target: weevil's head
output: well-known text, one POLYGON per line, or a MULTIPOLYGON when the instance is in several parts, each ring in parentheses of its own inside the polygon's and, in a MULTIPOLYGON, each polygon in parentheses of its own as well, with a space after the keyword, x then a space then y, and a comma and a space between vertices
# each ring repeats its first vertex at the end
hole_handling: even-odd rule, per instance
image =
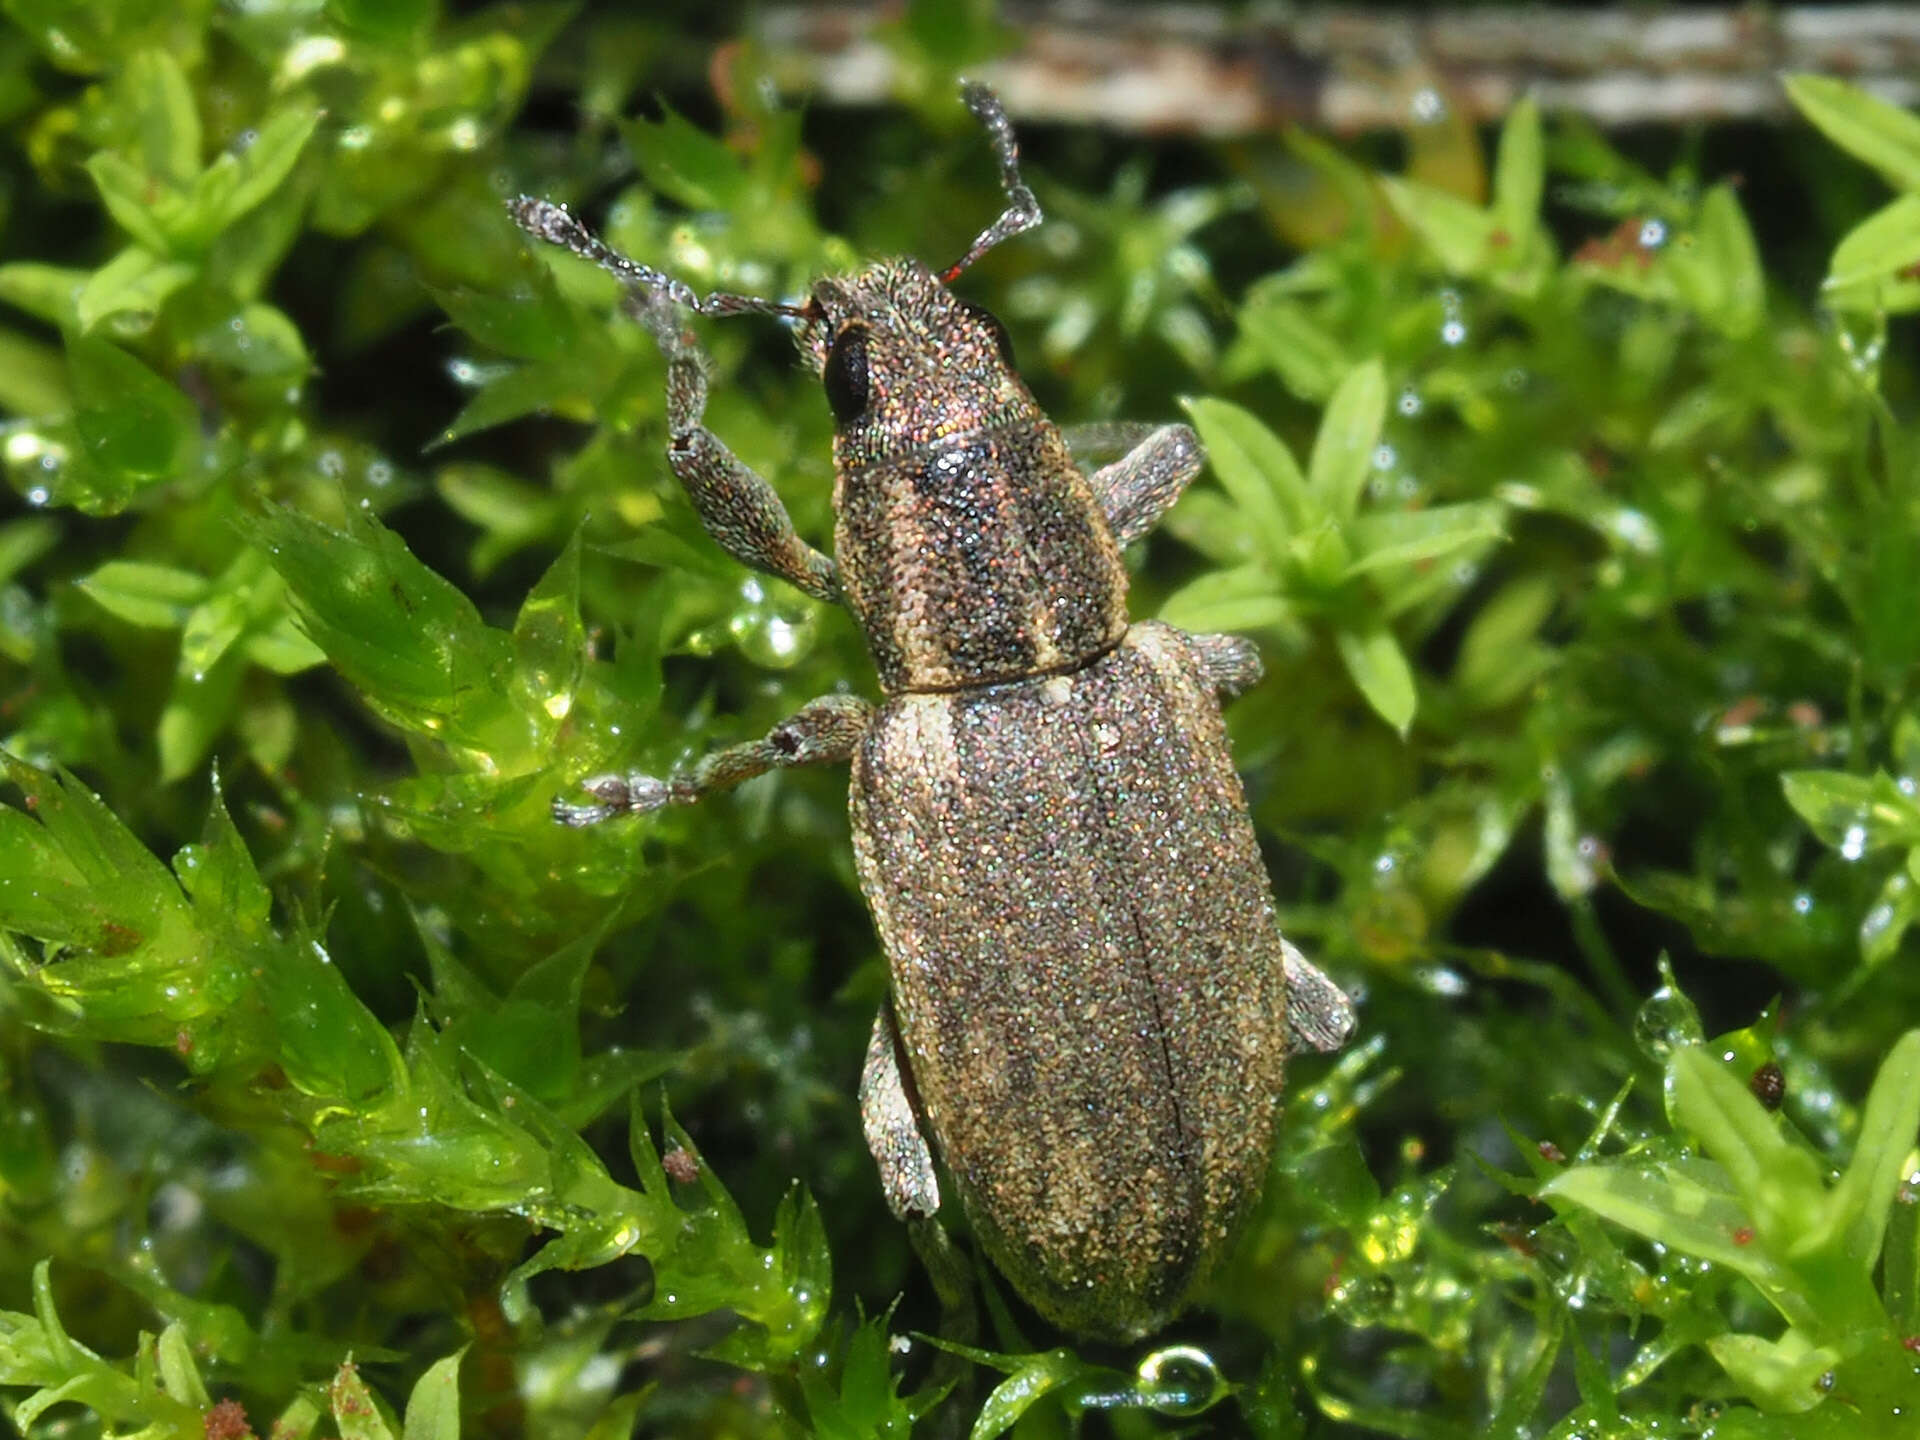
POLYGON ((951 293, 944 279, 916 260, 898 259, 813 285, 798 341, 818 370, 836 420, 835 553, 842 589, 867 635, 885 690, 945 690, 1023 679, 1074 668, 1117 642, 1126 629, 1125 567, 1091 488, 1013 367, 1007 334, 993 315, 951 293))
POLYGON ((836 452, 843 463, 873 463, 913 447, 937 446, 949 438, 1044 419, 1017 372, 1007 331, 992 313, 957 296, 921 261, 907 258, 881 261, 856 274, 816 281, 796 339, 820 376, 837 428, 836 452))

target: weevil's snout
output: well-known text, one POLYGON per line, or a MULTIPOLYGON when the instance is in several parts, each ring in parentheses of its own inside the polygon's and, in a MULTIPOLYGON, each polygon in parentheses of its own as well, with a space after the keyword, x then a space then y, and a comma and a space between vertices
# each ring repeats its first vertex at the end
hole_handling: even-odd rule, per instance
POLYGON ((878 455, 1013 424, 1044 420, 1014 368, 1012 346, 1003 324, 987 310, 957 297, 919 261, 884 261, 853 277, 817 282, 798 341, 817 368, 838 429, 843 455, 878 455))

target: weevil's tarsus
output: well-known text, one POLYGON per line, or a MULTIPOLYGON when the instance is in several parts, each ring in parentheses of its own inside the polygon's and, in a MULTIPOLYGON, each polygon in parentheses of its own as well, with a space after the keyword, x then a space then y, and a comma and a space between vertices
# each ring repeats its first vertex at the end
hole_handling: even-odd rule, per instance
POLYGON ((618 815, 650 812, 672 804, 689 804, 775 769, 847 761, 868 729, 873 712, 870 703, 849 694, 817 697, 759 739, 718 750, 703 757, 689 773, 663 779, 640 773, 601 775, 583 782, 582 790, 593 798, 593 804, 572 804, 556 801, 552 810, 558 821, 575 829, 596 824, 618 815))
POLYGON ((1148 534, 1203 467, 1205 454, 1193 430, 1185 424, 1172 424, 1151 431, 1119 459, 1093 473, 1089 480, 1117 543, 1124 547, 1148 534))
POLYGON ((1308 1051, 1331 1053, 1342 1048, 1354 1031, 1358 1020, 1351 1001, 1326 974, 1313 965, 1290 941, 1281 940, 1286 978, 1286 1021, 1290 1055, 1308 1051))
POLYGON ((1042 223, 1042 209, 1019 172, 1017 139, 997 95, 986 85, 969 81, 962 84, 962 96, 968 108, 987 130, 1001 169, 1001 183, 1008 203, 999 217, 977 237, 967 252, 939 276, 943 283, 950 283, 993 247, 1042 223))
MULTIPOLYGON (((944 1339, 961 1344, 971 1344, 978 1338, 979 1322, 975 1296, 975 1275, 973 1263, 937 1219, 930 1217, 909 1217, 906 1221, 910 1242, 931 1280, 943 1314, 938 1334, 944 1339)), ((967 1373, 967 1367, 937 1363, 930 1381, 936 1384, 950 1384, 967 1373)), ((948 1359, 962 1359, 944 1351, 948 1359)))
POLYGON ((556 821, 571 828, 585 828, 622 815, 647 813, 677 801, 673 782, 637 773, 599 775, 582 782, 581 791, 593 797, 592 803, 570 803, 556 798, 551 811, 556 821))
POLYGON ((676 305, 703 315, 761 313, 803 318, 811 313, 808 307, 763 298, 716 291, 702 297, 689 286, 610 247, 559 204, 523 194, 508 203, 509 213, 518 225, 531 236, 564 249, 607 270, 631 289, 661 294, 676 305))

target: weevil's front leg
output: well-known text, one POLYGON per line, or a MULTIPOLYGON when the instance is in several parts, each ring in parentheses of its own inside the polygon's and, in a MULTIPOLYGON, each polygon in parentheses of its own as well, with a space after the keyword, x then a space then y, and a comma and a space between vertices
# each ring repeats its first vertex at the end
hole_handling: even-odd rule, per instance
POLYGON ((873 708, 859 697, 834 695, 815 699, 769 731, 765 737, 710 753, 688 773, 663 779, 640 773, 601 775, 583 782, 582 789, 593 798, 593 803, 577 804, 556 800, 552 808, 557 821, 577 829, 624 814, 649 812, 671 804, 688 804, 777 768, 848 760, 870 724, 873 708))
POLYGON ((1177 424, 1155 430, 1119 459, 1093 473, 1089 480, 1117 541, 1124 546, 1142 537, 1153 527, 1204 465, 1204 452, 1192 428, 1177 424))
POLYGON ((1351 1000, 1291 943, 1283 938, 1282 943, 1286 981, 1286 1020, 1289 1054, 1309 1050, 1328 1053, 1342 1049, 1358 1022, 1351 1000))
POLYGON ((836 602, 841 597, 833 560, 800 538, 782 501, 771 485, 731 453, 702 422, 708 391, 707 362, 688 331, 671 322, 653 327, 668 355, 668 461, 710 536, 731 555, 749 567, 781 577, 812 597, 836 602), (670 326, 675 332, 670 341, 662 331, 670 326))
POLYGON ((1223 703, 1251 689, 1263 677, 1264 669, 1257 647, 1244 637, 1228 634, 1190 634, 1187 638, 1199 659, 1203 678, 1216 692, 1223 703))
POLYGON ((560 205, 522 195, 509 203, 509 212, 526 233, 602 266, 624 283, 627 311, 653 335, 668 362, 668 461, 712 538, 744 565, 784 578, 814 598, 837 601, 841 598, 832 559, 800 540, 782 502, 769 484, 740 461, 703 424, 708 387, 707 363, 692 332, 681 323, 680 308, 707 315, 757 313, 802 316, 806 310, 782 302, 723 292, 700 296, 686 285, 611 249, 560 205))

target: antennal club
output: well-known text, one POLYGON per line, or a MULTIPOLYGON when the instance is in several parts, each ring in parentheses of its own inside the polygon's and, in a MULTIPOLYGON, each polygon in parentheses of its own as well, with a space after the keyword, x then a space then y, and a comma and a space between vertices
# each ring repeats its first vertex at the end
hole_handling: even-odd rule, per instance
POLYGON ((696 313, 711 316, 747 313, 760 313, 805 318, 811 313, 805 308, 773 300, 718 291, 701 297, 689 286, 616 251, 592 233, 563 206, 523 194, 508 203, 509 215, 528 235, 593 262, 617 277, 640 302, 640 310, 650 310, 657 297, 696 313))
POLYGON ((997 94, 984 84, 968 81, 962 83, 962 98, 969 109, 986 129, 1000 164, 1002 186, 1008 203, 998 219, 978 236, 964 256, 940 276, 942 283, 950 283, 995 245, 1037 226, 1042 220, 1041 208, 1019 173, 1017 140, 997 94))

